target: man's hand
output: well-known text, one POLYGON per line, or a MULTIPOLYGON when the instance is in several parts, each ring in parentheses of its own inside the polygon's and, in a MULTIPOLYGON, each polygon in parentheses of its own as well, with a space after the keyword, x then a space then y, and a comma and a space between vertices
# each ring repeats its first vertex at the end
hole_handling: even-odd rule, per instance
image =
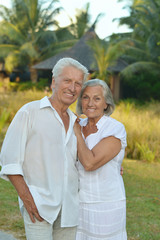
POLYGON ((121 165, 120 174, 122 177, 123 175, 123 167, 121 165))
POLYGON ((40 215, 39 216, 38 210, 36 206, 33 198, 26 183, 25 182, 23 176, 19 175, 8 175, 8 177, 11 182, 15 188, 19 196, 23 202, 26 209, 29 215, 31 220, 34 224, 35 220, 35 217, 39 222, 43 221, 43 217, 42 219, 40 215))
POLYGON ((39 214, 38 210, 36 206, 33 198, 29 190, 29 188, 26 192, 25 190, 25 193, 23 193, 21 198, 28 213, 32 222, 34 223, 35 221, 35 217, 38 221, 42 222, 40 221, 44 221, 43 220, 39 214))

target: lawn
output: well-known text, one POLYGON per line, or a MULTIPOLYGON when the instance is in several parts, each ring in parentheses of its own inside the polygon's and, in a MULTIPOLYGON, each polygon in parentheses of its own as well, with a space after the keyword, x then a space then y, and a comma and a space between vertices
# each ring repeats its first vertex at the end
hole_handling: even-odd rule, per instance
POLYGON ((126 191, 127 199, 127 224, 128 240, 160 240, 160 173, 160 164, 150 164, 139 161, 131 160, 125 160, 123 166, 124 164, 124 179, 126 191))
MULTIPOLYGON (((141 161, 131 160, 125 159, 123 164, 124 168, 124 174, 123 176, 125 184, 127 199, 127 224, 128 240, 160 240, 160 175, 160 163, 145 163, 141 161)), ((23 222, 19 210, 17 200, 17 196, 16 192, 10 183, 0 179, 0 187, 1 191, 0 200, 1 211, 0 218, 0 229, 13 234, 17 239, 21 240, 25 240, 23 222)))

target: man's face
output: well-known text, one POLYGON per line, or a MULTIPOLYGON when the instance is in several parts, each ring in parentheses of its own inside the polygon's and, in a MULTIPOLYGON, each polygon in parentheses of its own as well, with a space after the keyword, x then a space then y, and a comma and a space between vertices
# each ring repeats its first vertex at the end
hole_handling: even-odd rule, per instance
POLYGON ((72 66, 67 66, 69 67, 65 67, 62 72, 58 77, 56 80, 52 79, 52 86, 54 89, 54 96, 56 100, 63 105, 68 106, 69 106, 74 102, 76 101, 80 93, 82 87, 84 75, 82 71, 72 66))

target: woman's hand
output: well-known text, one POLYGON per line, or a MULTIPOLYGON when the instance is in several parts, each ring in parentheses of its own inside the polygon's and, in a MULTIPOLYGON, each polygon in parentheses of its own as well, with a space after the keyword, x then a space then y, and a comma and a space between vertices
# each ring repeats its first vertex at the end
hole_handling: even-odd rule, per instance
POLYGON ((79 121, 79 118, 77 118, 74 124, 74 127, 73 128, 76 136, 77 138, 80 133, 81 135, 81 127, 79 123, 80 119, 79 121))

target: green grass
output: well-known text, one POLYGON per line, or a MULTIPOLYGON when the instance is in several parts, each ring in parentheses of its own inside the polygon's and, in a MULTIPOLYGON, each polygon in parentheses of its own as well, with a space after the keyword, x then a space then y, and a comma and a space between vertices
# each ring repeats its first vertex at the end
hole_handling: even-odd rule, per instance
POLYGON ((127 200, 127 224, 128 240, 160 240, 160 173, 160 164, 151 164, 133 160, 125 160, 123 164, 124 168, 124 176, 123 176, 125 184, 127 200))
MULTIPOLYGON (((146 163, 139 161, 125 159, 123 164, 124 170, 124 174, 123 176, 126 190, 127 202, 127 226, 128 240, 160 240, 160 173, 160 163, 146 163)), ((19 211, 16 192, 10 183, 0 179, 0 190, 1 188, 0 201, 1 210, 0 219, 0 229, 12 233, 18 239, 23 240, 25 239, 24 234, 24 230, 22 218, 19 211)))
POLYGON ((0 198, 0 230, 2 230, 8 233, 10 233, 14 235, 18 239, 25 239, 24 228, 23 221, 19 210, 18 203, 18 197, 16 191, 9 181, 8 182, 2 179, 0 179, 0 187, 1 191, 0 198))

